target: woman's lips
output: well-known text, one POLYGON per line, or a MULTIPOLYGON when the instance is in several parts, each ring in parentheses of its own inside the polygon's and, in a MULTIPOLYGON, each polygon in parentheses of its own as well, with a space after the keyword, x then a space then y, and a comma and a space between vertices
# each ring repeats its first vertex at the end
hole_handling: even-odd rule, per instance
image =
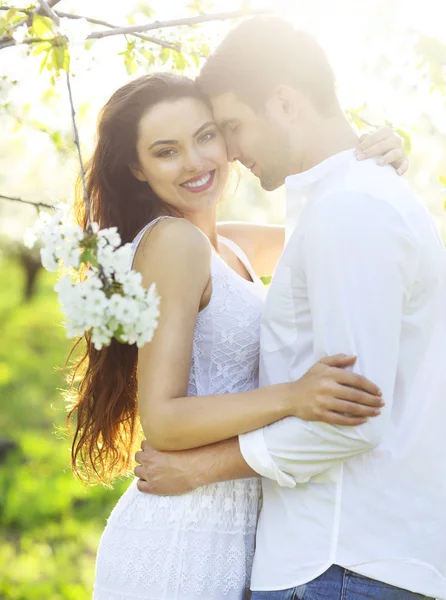
POLYGON ((193 193, 200 193, 206 191, 212 187, 215 177, 216 170, 214 170, 202 175, 192 178, 186 182, 180 185, 184 188, 193 193))

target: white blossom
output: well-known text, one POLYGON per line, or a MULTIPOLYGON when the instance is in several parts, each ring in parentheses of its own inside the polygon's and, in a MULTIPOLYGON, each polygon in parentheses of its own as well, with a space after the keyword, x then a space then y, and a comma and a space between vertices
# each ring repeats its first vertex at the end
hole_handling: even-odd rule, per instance
POLYGON ((28 34, 28 27, 26 24, 22 24, 13 31, 12 36, 15 41, 20 44, 24 41, 28 34))
POLYGON ((87 20, 84 18, 73 19, 69 18, 61 18, 59 25, 59 32, 66 37, 71 44, 80 44, 84 42, 90 33, 90 26, 87 20))
POLYGON ((56 271, 62 266, 65 272, 55 286, 63 313, 68 337, 76 337, 90 332, 92 342, 98 350, 110 344, 112 337, 123 343, 135 344, 139 347, 151 341, 158 323, 160 299, 153 283, 148 290, 142 286, 142 274, 131 270, 132 244, 121 245, 121 239, 116 228, 100 230, 96 223, 92 223, 90 232, 86 233, 77 225, 69 220, 69 206, 58 205, 54 214, 42 212, 34 227, 25 233, 27 245, 31 247, 38 241, 41 245, 41 257, 43 266, 50 271, 56 271))

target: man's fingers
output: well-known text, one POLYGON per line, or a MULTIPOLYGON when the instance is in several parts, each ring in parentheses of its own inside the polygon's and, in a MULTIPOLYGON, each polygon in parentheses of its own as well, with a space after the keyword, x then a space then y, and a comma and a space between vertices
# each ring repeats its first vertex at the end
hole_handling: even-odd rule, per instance
POLYGON ((381 412, 379 408, 371 406, 369 406, 335 398, 329 404, 327 407, 330 412, 342 413, 348 415, 352 416, 365 418, 369 417, 378 416, 381 412))
POLYGON ((332 412, 324 413, 323 419, 320 419, 324 422, 335 425, 356 426, 360 425, 366 422, 366 419, 359 417, 355 417, 347 415, 343 415, 338 413, 332 412))
POLYGON ((144 439, 141 444, 141 448, 144 452, 145 451, 150 449, 150 446, 147 440, 145 439, 144 439))
POLYGON ((336 397, 342 400, 347 400, 350 402, 356 403, 377 408, 383 406, 382 398, 379 396, 371 394, 362 391, 351 387, 341 385, 337 387, 336 392, 336 397))
POLYGON ((149 484, 145 481, 141 479, 139 479, 137 483, 137 487, 140 492, 147 493, 151 493, 151 490, 149 484))
POLYGON ((134 469, 134 473, 136 477, 143 479, 144 473, 143 467, 141 465, 137 465, 134 469))
POLYGON ((382 393, 378 386, 369 380, 365 377, 345 370, 339 369, 336 375, 336 381, 343 386, 348 386, 352 388, 357 388, 358 390, 362 390, 367 393, 374 397, 378 396, 382 396, 382 393))
POLYGON ((336 367, 341 368, 352 365, 356 362, 357 358, 356 356, 347 355, 343 354, 338 354, 336 355, 328 356, 321 359, 319 362, 331 367, 336 367))
POLYGON ((144 454, 144 452, 140 450, 135 453, 135 462, 142 464, 142 458, 144 454))

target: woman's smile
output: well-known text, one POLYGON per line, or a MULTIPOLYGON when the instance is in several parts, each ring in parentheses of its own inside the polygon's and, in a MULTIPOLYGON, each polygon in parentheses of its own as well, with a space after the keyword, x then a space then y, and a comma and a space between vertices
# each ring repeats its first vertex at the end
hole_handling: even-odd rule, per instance
POLYGON ((207 191, 211 188, 213 184, 215 179, 216 169, 205 172, 194 177, 179 185, 187 190, 192 193, 201 193, 207 191))

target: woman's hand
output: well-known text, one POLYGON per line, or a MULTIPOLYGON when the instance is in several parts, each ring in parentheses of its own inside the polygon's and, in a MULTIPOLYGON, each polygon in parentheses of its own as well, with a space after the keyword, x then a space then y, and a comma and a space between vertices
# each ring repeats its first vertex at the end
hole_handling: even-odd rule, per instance
POLYGON ((360 137, 356 153, 358 160, 363 160, 374 157, 381 157, 378 161, 378 165, 386 165, 391 164, 399 175, 403 175, 408 171, 409 161, 403 146, 403 140, 390 126, 384 126, 371 133, 366 133, 360 137))
POLYGON ((292 406, 292 415, 308 421, 321 421, 329 424, 353 426, 363 424, 370 417, 380 415, 380 408, 384 405, 379 388, 374 384, 364 377, 344 369, 355 364, 356 357, 341 354, 324 358, 317 363, 302 377, 291 385, 292 395, 290 399, 292 406))

